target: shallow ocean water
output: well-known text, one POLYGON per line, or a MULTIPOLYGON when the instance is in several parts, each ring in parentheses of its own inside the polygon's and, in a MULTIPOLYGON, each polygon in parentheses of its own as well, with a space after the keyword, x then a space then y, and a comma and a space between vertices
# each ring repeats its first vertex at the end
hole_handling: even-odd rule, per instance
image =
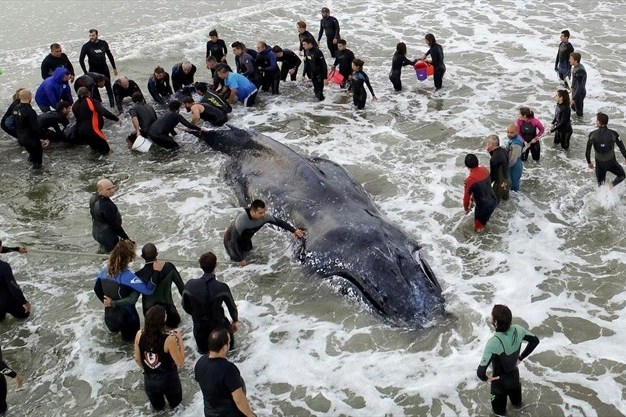
MULTIPOLYGON (((142 385, 142 375, 131 358, 131 349, 104 328, 101 305, 92 293, 93 279, 103 260, 73 253, 95 253, 96 243, 91 239, 88 200, 98 178, 108 176, 116 182, 126 230, 138 243, 156 242, 164 259, 193 261, 206 250, 214 250, 221 262, 218 275, 232 287, 244 325, 238 337, 239 348, 231 357, 245 378, 252 407, 261 416, 482 416, 490 413, 488 387, 476 379, 475 370, 492 330, 486 320, 494 303, 509 304, 517 322, 529 328, 542 342, 521 368, 525 399, 530 406, 515 416, 625 416, 624 297, 626 211, 622 187, 597 189, 584 160, 585 140, 597 111, 608 112, 612 127, 623 133, 626 91, 623 11, 620 2, 476 1, 297 2, 273 0, 262 2, 199 1, 189 10, 174 2, 6 2, 0 21, 0 68, 0 103, 6 107, 15 88, 39 84, 39 66, 51 42, 59 42, 78 70, 78 53, 90 27, 96 27, 112 47, 120 71, 144 85, 155 64, 168 68, 186 58, 198 65, 198 79, 208 78, 203 63, 207 33, 215 27, 228 44, 239 39, 251 47, 257 39, 296 48, 295 21, 304 19, 316 35, 319 8, 326 5, 339 20, 349 48, 362 58, 379 100, 356 112, 337 88, 327 88, 327 101, 318 104, 307 85, 282 83, 280 97, 262 95, 257 110, 235 109, 231 123, 263 132, 302 153, 326 157, 345 166, 387 216, 417 238, 445 291, 447 316, 426 330, 389 327, 356 297, 343 294, 340 283, 308 275, 293 258, 294 242, 284 233, 269 229, 257 234, 256 264, 241 269, 227 263, 221 240, 223 230, 239 210, 234 193, 223 177, 225 158, 184 133, 180 153, 130 154, 122 142, 131 122, 107 126, 113 154, 94 160, 87 149, 53 149, 45 152, 43 173, 29 172, 22 149, 0 132, 0 238, 9 246, 22 242, 32 250, 29 255, 4 254, 33 308, 32 318, 22 323, 7 318, 0 326, 4 359, 27 378, 23 389, 15 391, 9 380, 10 416, 152 416, 142 385), (589 73, 585 117, 575 124, 570 151, 553 148, 551 136, 544 139, 540 164, 526 164, 521 190, 495 212, 485 234, 476 237, 461 209, 464 154, 474 151, 486 165, 483 138, 492 131, 504 137, 506 124, 514 120, 521 105, 530 105, 546 126, 552 120, 557 79, 553 70, 559 32, 567 27, 589 73), (412 58, 426 51, 422 35, 432 31, 444 47, 447 69, 442 97, 430 97, 431 79, 419 84, 409 67, 403 71, 404 92, 394 93, 387 78, 395 43, 405 40, 412 58), (23 28, 24 15, 37 24, 23 28)), ((202 397, 192 375, 196 359, 190 321, 185 316, 182 327, 187 345, 187 363, 181 371, 184 393, 183 406, 160 415, 192 416, 202 414, 202 397)), ((175 262, 186 280, 201 275, 194 262, 175 262)))

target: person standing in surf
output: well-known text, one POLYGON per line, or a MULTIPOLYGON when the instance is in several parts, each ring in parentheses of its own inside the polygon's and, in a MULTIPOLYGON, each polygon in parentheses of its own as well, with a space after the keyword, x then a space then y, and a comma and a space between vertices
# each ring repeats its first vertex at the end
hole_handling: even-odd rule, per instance
POLYGON ((554 144, 560 144, 562 148, 566 150, 569 148, 570 140, 573 132, 571 122, 570 96, 567 90, 558 90, 555 96, 555 100, 557 104, 555 111, 555 115, 551 125, 550 133, 554 133, 554 144))
POLYGON ((511 191, 520 192, 520 187, 523 170, 523 162, 521 158, 524 145, 522 139, 517 133, 517 126, 513 123, 507 127, 506 135, 507 133, 508 143, 507 142, 509 176, 511 180, 511 191))
POLYGON ((392 66, 391 70, 389 74, 389 79, 393 85, 395 91, 402 91, 401 74, 402 66, 415 65, 418 59, 412 60, 412 61, 406 58, 407 50, 407 45, 403 42, 399 42, 396 47, 396 50, 393 56, 392 61, 392 66))
POLYGON ((491 385, 491 403, 494 414, 498 416, 506 416, 507 397, 509 398, 514 407, 519 409, 523 406, 521 385, 518 366, 525 358, 531 354, 539 343, 539 339, 529 331, 518 325, 512 323, 512 314, 510 309, 504 305, 497 304, 493 308, 491 314, 491 323, 495 328, 496 332, 488 341, 479 365, 477 369, 477 375, 479 379, 491 385), (491 363, 494 372, 490 376, 485 373, 491 363), (528 342, 524 350, 520 355, 521 346, 524 341, 528 342))
POLYGON ((491 186, 490 175, 488 170, 484 167, 480 166, 476 155, 470 153, 465 156, 465 166, 469 169, 469 174, 465 180, 464 187, 463 206, 466 214, 470 212, 472 203, 475 203, 474 228, 477 233, 483 232, 485 226, 497 205, 497 199, 491 186))
POLYGON ((434 82, 435 92, 442 88, 442 82, 443 76, 446 71, 446 67, 444 61, 444 55, 442 46, 436 42, 436 37, 430 33, 425 36, 425 43, 429 46, 429 50, 422 56, 421 60, 425 60, 427 56, 431 55, 431 62, 433 66, 434 70, 433 79, 434 77, 434 82))
POLYGON ((4 416, 4 413, 7 411, 8 407, 6 400, 7 394, 7 387, 5 375, 12 378, 16 381, 15 382, 17 388, 21 387, 23 381, 22 377, 18 374, 6 364, 3 360, 2 355, 2 350, 0 346, 0 415, 4 416))
POLYGON ((500 146, 499 137, 496 135, 489 135, 486 139, 485 143, 487 152, 490 154, 490 176, 493 190, 497 198, 498 204, 499 204, 501 200, 509 200, 509 191, 511 187, 511 181, 509 177, 509 172, 508 168, 509 164, 509 157, 508 153, 504 148, 500 146))
POLYGON ((616 131, 608 128, 609 116, 600 112, 596 115, 596 126, 598 129, 590 133, 586 149, 585 156, 590 169, 595 169, 595 174, 599 187, 605 182, 607 171, 616 175, 616 177, 609 185, 613 187, 623 181, 626 177, 625 171, 617 161, 615 156, 614 147, 616 144, 626 160, 626 148, 616 131), (595 154, 595 167, 591 160, 591 148, 593 147, 595 154))
POLYGON ((365 89, 366 84, 375 102, 377 100, 367 74, 363 70, 364 62, 360 59, 354 59, 352 63, 352 68, 353 72, 351 76, 352 81, 351 81, 349 90, 353 95, 353 104, 361 111, 365 106, 367 98, 367 93, 365 89))
POLYGON ((106 61, 107 56, 113 70, 113 75, 117 76, 118 74, 112 53, 107 42, 99 38, 98 30, 94 29, 89 29, 89 41, 82 46, 79 58, 79 63, 84 73, 93 72, 101 74, 106 77, 105 87, 109 98, 111 108, 114 108, 114 99, 111 82, 111 75, 106 61), (87 58, 89 67, 89 72, 84 64, 85 57, 87 58))
POLYGON ((522 160, 525 161, 528 159, 528 154, 532 153, 532 159, 537 162, 540 160, 540 151, 541 153, 540 139, 545 130, 543 124, 534 116, 534 112, 528 107, 521 107, 519 110, 519 116, 516 122, 517 131, 518 131, 525 144, 525 150, 522 154, 522 160))
POLYGON ((583 118, 584 99, 586 95, 586 89, 587 73, 585 67, 580 63, 581 59, 581 54, 577 52, 570 53, 571 75, 571 109, 574 110, 579 118, 583 118))
POLYGON ((567 30, 563 30, 560 35, 560 42, 556 58, 554 70, 556 71, 560 79, 560 80, 564 82, 565 87, 568 87, 567 83, 565 80, 571 69, 570 60, 569 62, 570 55, 574 50, 573 45, 569 42, 570 32, 567 30))

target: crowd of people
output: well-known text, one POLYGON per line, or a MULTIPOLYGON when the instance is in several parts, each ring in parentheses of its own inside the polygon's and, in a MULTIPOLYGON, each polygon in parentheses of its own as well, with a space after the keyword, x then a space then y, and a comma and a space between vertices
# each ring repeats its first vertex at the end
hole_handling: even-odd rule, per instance
MULTIPOLYGON (((524 164, 530 154, 533 161, 539 162, 541 154, 541 139, 545 132, 545 127, 529 107, 521 107, 516 121, 508 126, 506 132, 508 142, 501 147, 498 135, 489 135, 485 141, 486 149, 490 156, 490 169, 480 166, 476 155, 472 153, 465 155, 465 165, 469 171, 464 187, 463 205, 465 212, 469 213, 474 206, 474 230, 481 233, 500 201, 509 199, 509 190, 519 192, 524 164)), ((562 30, 560 37, 560 42, 554 68, 565 88, 557 90, 554 96, 556 107, 549 133, 554 133, 553 143, 565 150, 569 149, 570 141, 573 132, 570 112, 574 111, 579 119, 583 117, 583 109, 586 92, 587 73, 581 62, 581 54, 575 51, 569 40, 570 34, 568 30, 562 30)), ((607 171, 616 176, 608 183, 611 188, 623 181, 626 177, 625 171, 616 159, 615 150, 616 145, 626 161, 626 148, 616 131, 608 128, 609 115, 598 111, 595 120, 596 129, 589 134, 586 147, 585 158, 590 169, 594 169, 598 187, 605 183, 607 171), (591 160, 591 149, 594 149, 595 165, 591 160)))
MULTIPOLYGON (((158 112, 146 100, 138 83, 122 75, 111 84, 110 64, 114 77, 119 74, 110 48, 95 29, 89 30, 89 40, 81 49, 79 62, 84 75, 78 77, 59 44, 53 43, 41 66, 42 83, 33 97, 42 114, 32 108, 33 93, 27 88, 19 88, 2 120, 2 128, 27 150, 32 168, 41 169, 43 148, 55 141, 89 145, 96 153, 107 154, 110 149, 103 131, 103 117, 119 122, 127 97, 133 103, 128 111, 134 131, 125 139, 130 147, 141 136, 170 151, 178 150, 175 128, 179 123, 192 130, 201 130, 200 121, 219 127, 227 121, 233 105, 254 106, 259 91, 278 94, 281 82, 295 79, 304 58, 302 77, 311 80, 315 98, 323 100, 328 76, 338 72, 340 87, 350 92, 357 109, 365 108, 368 88, 373 99, 377 99, 364 68, 365 62, 356 57, 340 34, 339 21, 324 7, 317 41, 304 21, 297 22, 299 52, 257 41, 255 50, 238 41, 232 43, 235 71, 227 64, 228 47, 213 29, 206 47, 206 67, 212 74, 209 82, 196 82, 197 67, 186 60, 176 64, 169 73, 157 65, 146 84, 154 103, 168 109, 158 112), (325 33, 327 49, 334 60, 329 72, 324 55, 318 45, 325 33), (110 107, 118 114, 104 108, 99 89, 105 87, 110 107), (191 122, 179 113, 182 107, 191 114, 191 122), (70 82, 78 98, 74 102, 70 82), (70 110, 76 121, 70 126, 70 110)), ((191 316, 197 351, 202 354, 193 373, 204 396, 205 415, 254 415, 246 397, 245 385, 237 367, 226 358, 240 327, 236 303, 227 284, 216 280, 217 257, 209 251, 198 260, 203 276, 184 282, 174 264, 159 260, 156 245, 147 242, 140 251, 146 264, 135 272, 128 267, 136 256, 136 245, 123 229, 121 214, 111 199, 116 188, 109 179, 101 179, 89 203, 93 226, 91 233, 100 246, 100 252, 109 254, 107 265, 98 273, 93 290, 103 306, 105 326, 112 332, 120 332, 123 340, 134 343, 134 359, 144 373, 144 387, 151 405, 157 410, 181 404, 182 391, 178 370, 185 362, 185 344, 178 325, 182 322, 170 290, 174 283, 181 297, 183 310, 191 316), (135 305, 141 295, 144 320, 143 330, 135 305), (229 319, 222 306, 227 306, 229 319)), ((524 163, 530 155, 538 163, 545 129, 529 107, 520 107, 518 120, 507 127, 507 144, 501 144, 498 135, 488 135, 484 145, 491 156, 490 169, 480 166, 476 154, 466 154, 465 165, 469 170, 462 204, 468 213, 475 204, 475 231, 481 232, 500 201, 509 199, 509 191, 519 192, 524 163)), ((539 343, 538 338, 519 326, 511 324, 512 315, 507 306, 496 305, 491 314, 496 333, 487 345, 477 373, 480 379, 491 383, 493 413, 505 415, 507 395, 515 406, 521 406, 522 400, 517 363, 527 357, 539 343), (487 377, 486 368, 493 363, 493 374, 487 377), (529 343, 520 355, 522 341, 529 343)), ((554 69, 565 86, 555 94, 556 108, 550 130, 556 144, 567 150, 572 136, 571 111, 582 118, 587 73, 580 62, 582 56, 569 44, 569 32, 563 31, 554 69)), ((302 238, 305 232, 266 212, 265 202, 256 200, 236 217, 224 234, 224 246, 232 261, 246 266, 254 235, 264 224, 273 224, 302 238)), ((612 186, 624 180, 624 171, 615 158, 615 144, 626 158, 626 150, 616 131, 608 129, 608 115, 598 112, 596 119, 597 130, 589 135, 586 156, 590 168, 595 168, 598 184, 604 183, 607 171, 616 174, 612 186), (590 158, 592 147, 595 152, 595 165, 590 158)), ((406 43, 398 42, 388 77, 395 91, 402 91, 401 68, 431 57, 435 91, 441 90, 446 69, 443 50, 433 34, 425 35, 428 50, 420 59, 408 60, 406 43)), ((8 313, 18 319, 28 318, 31 309, 7 263, 0 260, 0 321, 8 313)), ((0 353, 0 414, 6 409, 6 376, 13 377, 19 386, 23 379, 3 362, 0 353)), ((0 243, 1 252, 28 252, 24 247, 6 248, 0 243)))

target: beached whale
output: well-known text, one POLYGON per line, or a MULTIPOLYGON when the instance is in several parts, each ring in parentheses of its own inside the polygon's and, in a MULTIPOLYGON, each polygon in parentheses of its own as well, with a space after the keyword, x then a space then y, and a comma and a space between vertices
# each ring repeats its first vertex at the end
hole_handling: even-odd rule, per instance
POLYGON ((277 215, 298 227, 306 230, 306 239, 299 253, 301 262, 323 277, 339 276, 345 278, 377 312, 395 324, 418 326, 426 325, 443 312, 443 299, 440 286, 433 272, 420 255, 418 243, 380 213, 367 193, 343 167, 327 159, 303 156, 277 141, 257 133, 230 127, 197 133, 210 147, 231 156, 226 172, 242 205, 247 205, 256 197, 265 200, 277 215))

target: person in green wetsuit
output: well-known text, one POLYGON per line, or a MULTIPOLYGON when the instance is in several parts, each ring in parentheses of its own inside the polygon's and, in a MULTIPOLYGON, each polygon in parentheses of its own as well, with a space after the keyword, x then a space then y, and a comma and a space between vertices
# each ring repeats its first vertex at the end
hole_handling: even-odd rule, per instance
POLYGON ((496 416, 506 416, 507 396, 515 408, 522 407, 522 393, 518 366, 527 356, 531 354, 539 343, 539 339, 527 330, 517 324, 511 324, 512 318, 511 310, 507 306, 498 304, 493 307, 491 314, 492 323, 497 332, 487 342, 480 364, 477 369, 477 377, 483 381, 491 384, 491 402, 493 411, 496 416), (492 363, 493 371, 491 376, 486 375, 487 368, 492 363), (520 355, 521 346, 523 341, 528 342, 524 350, 520 355))
POLYGON ((184 283, 177 269, 172 263, 157 260, 158 252, 156 246, 152 243, 146 243, 142 249, 141 256, 146 262, 143 268, 137 271, 136 274, 142 281, 146 282, 151 281, 156 287, 153 294, 149 295, 144 294, 142 297, 142 306, 144 317, 150 308, 156 305, 160 305, 164 307, 166 312, 166 318, 165 325, 170 328, 177 328, 181 321, 181 318, 173 301, 171 289, 173 282, 182 296, 184 289, 184 283), (158 282, 154 282, 154 270, 161 270, 161 274, 157 277, 158 282))

